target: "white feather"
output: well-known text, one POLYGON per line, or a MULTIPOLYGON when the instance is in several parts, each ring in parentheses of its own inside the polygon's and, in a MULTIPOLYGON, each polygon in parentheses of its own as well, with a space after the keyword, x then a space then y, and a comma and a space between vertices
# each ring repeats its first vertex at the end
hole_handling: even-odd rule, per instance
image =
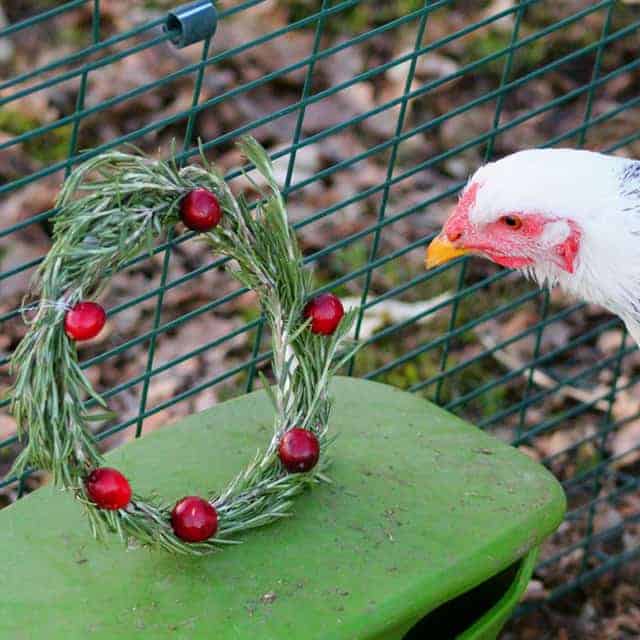
POLYGON ((593 152, 569 149, 536 149, 522 151, 481 167, 469 181, 479 184, 475 204, 468 214, 472 224, 481 226, 509 213, 538 213, 558 219, 560 223, 547 230, 543 241, 551 246, 565 239, 570 232, 569 223, 561 224, 566 220, 574 220, 581 232, 580 247, 575 272, 571 275, 549 260, 539 262, 523 271, 541 284, 557 285, 574 296, 601 305, 623 318, 636 340, 640 340, 640 162, 593 152))

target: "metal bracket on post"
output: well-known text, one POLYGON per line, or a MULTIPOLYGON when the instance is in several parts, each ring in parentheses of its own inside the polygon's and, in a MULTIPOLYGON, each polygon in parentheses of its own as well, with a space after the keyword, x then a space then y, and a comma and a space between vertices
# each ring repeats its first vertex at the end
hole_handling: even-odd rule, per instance
POLYGON ((217 26, 217 12, 212 0, 196 0, 169 11, 164 26, 164 31, 172 34, 171 41, 178 49, 213 36, 217 26))

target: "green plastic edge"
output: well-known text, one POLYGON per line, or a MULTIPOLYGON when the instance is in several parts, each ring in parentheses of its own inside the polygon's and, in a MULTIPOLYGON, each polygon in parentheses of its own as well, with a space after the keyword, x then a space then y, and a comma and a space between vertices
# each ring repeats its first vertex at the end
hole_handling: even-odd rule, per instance
POLYGON ((467 630, 458 636, 457 640, 494 640, 511 615, 524 593, 527 587, 534 569, 539 552, 539 546, 531 550, 523 559, 517 574, 512 584, 500 601, 467 630))

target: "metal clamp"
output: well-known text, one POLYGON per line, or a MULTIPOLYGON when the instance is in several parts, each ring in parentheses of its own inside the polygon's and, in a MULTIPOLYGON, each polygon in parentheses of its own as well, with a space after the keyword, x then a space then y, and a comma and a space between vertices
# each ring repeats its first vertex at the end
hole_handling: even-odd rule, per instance
POLYGON ((169 12, 164 25, 164 31, 172 34, 171 41, 178 49, 213 36, 217 26, 217 12, 212 0, 197 0, 177 7, 169 12))

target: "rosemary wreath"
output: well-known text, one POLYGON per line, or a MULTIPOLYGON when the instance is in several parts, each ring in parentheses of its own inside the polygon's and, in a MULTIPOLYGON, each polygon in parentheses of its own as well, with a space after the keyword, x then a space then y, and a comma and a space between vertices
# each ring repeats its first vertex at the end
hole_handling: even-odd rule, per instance
POLYGON ((235 197, 219 171, 202 157, 203 166, 178 167, 175 161, 158 161, 139 155, 111 151, 83 163, 67 178, 58 197, 52 246, 34 278, 32 293, 36 300, 26 321, 31 325, 11 359, 15 380, 12 407, 21 438, 29 437, 12 470, 17 474, 34 467, 50 471, 56 484, 72 492, 85 507, 95 537, 114 531, 124 540, 187 554, 202 554, 236 541, 235 534, 289 516, 293 498, 309 486, 327 480, 330 402, 328 387, 331 376, 357 349, 347 336, 354 319, 354 310, 345 314, 338 298, 326 293, 310 300, 311 276, 302 266, 301 254, 266 152, 253 138, 243 138, 238 147, 264 178, 267 187, 257 187, 261 199, 252 207, 244 196, 235 197), (104 416, 93 411, 96 404, 108 409, 105 400, 95 391, 79 365, 76 342, 97 335, 107 318, 103 308, 93 301, 107 285, 110 277, 131 259, 153 246, 155 240, 181 220, 215 251, 232 259, 229 270, 241 283, 256 292, 272 334, 273 388, 261 377, 275 409, 274 433, 267 447, 217 495, 205 499, 191 495, 170 506, 134 493, 125 475, 105 465, 88 424, 104 416))

